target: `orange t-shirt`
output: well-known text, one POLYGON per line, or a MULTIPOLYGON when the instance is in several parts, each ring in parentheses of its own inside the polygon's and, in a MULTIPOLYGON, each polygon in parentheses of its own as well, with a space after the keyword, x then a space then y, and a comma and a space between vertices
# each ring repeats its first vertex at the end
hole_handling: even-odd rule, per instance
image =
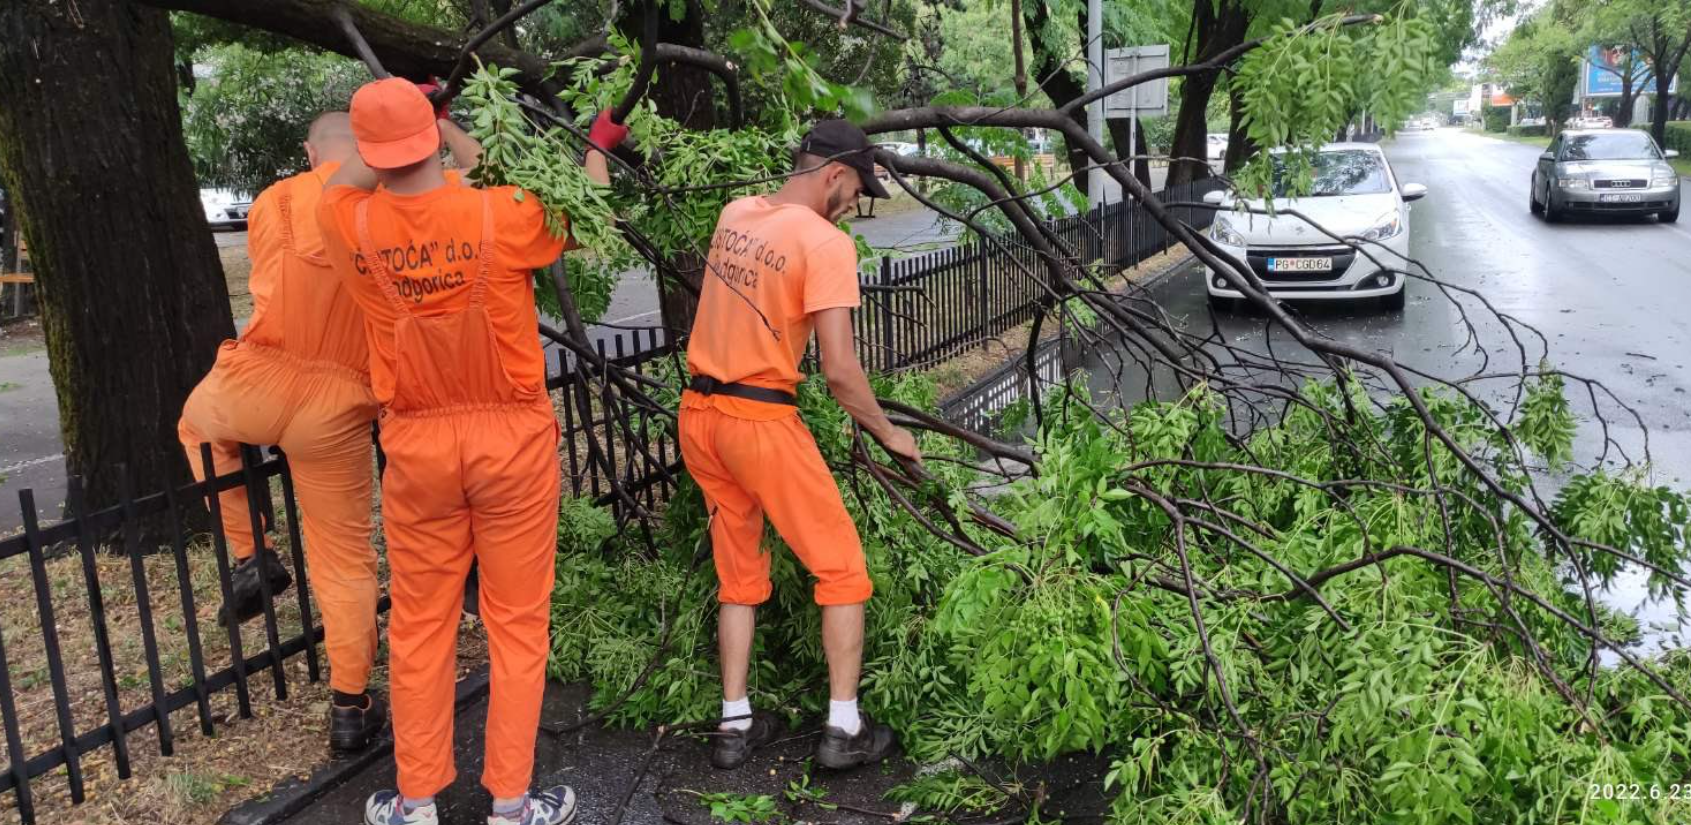
MULTIPOLYGON (((760 195, 737 200, 725 206, 713 235, 699 303, 687 352, 687 362, 691 374, 791 392, 803 377, 797 368, 814 329, 813 314, 825 309, 858 307, 859 295, 856 248, 851 238, 813 210, 799 205, 773 204, 760 195)), ((796 413, 793 407, 719 395, 706 397, 692 392, 683 394, 683 408, 715 408, 727 414, 752 420, 771 420, 796 413)))
POLYGON ((339 185, 324 192, 317 214, 329 259, 364 311, 371 359, 372 388, 379 402, 387 404, 394 400, 396 358, 394 332, 397 315, 359 252, 356 212, 358 204, 367 200, 370 238, 380 252, 401 299, 410 302, 411 314, 427 317, 465 309, 480 261, 484 190, 492 206, 495 241, 484 304, 495 333, 497 351, 507 376, 519 387, 543 391, 545 376, 533 290, 532 270, 552 264, 566 247, 568 233, 555 237, 546 226, 543 209, 534 195, 509 186, 483 190, 453 183, 416 195, 399 195, 382 188, 372 191, 339 185))
POLYGON ((265 189, 254 202, 249 215, 248 247, 251 264, 249 287, 253 300, 253 312, 241 340, 278 349, 305 360, 334 362, 361 372, 369 372, 363 314, 328 264, 316 213, 324 184, 341 164, 330 161, 310 171, 291 176, 265 189))

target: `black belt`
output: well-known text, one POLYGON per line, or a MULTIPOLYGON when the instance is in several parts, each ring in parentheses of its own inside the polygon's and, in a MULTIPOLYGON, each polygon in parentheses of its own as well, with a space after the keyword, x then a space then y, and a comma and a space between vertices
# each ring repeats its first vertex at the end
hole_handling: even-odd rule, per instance
POLYGON ((797 406, 796 396, 788 392, 738 383, 724 382, 709 376, 694 376, 688 388, 707 397, 716 394, 768 403, 792 406, 797 406))

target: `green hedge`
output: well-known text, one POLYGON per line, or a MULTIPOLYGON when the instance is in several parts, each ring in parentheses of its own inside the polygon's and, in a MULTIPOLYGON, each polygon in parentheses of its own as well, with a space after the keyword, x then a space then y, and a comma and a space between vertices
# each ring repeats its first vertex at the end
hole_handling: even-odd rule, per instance
POLYGON ((1675 149, 1683 156, 1691 156, 1691 121, 1670 121, 1666 126, 1664 149, 1675 149))
POLYGON ((1490 132, 1503 133, 1508 129, 1510 118, 1510 107, 1504 106, 1486 106, 1483 111, 1483 119, 1485 131, 1490 132))
POLYGON ((1512 136, 1521 137, 1542 137, 1548 134, 1546 125, 1517 125, 1507 127, 1507 133, 1512 136))

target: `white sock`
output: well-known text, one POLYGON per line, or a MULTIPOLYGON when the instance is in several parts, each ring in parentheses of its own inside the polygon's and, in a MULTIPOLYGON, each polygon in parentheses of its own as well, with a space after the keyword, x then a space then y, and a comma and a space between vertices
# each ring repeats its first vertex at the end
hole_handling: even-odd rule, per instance
POLYGON ((858 703, 855 699, 844 701, 830 700, 828 726, 840 729, 849 735, 856 735, 861 728, 861 718, 858 708, 858 703))
POLYGON ((722 704, 722 716, 724 720, 734 720, 732 721, 724 721, 719 725, 722 730, 749 730, 752 723, 750 716, 752 711, 748 696, 737 700, 724 700, 722 704))

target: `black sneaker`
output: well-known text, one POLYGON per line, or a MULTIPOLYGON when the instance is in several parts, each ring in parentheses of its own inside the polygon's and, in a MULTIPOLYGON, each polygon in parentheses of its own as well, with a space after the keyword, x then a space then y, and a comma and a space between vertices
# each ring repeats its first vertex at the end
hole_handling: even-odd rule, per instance
POLYGON ((363 751, 383 729, 387 720, 387 709, 384 702, 373 694, 368 694, 366 707, 345 707, 331 703, 329 714, 329 729, 328 738, 331 751, 338 755, 363 751))
POLYGON ((860 730, 854 735, 848 735, 842 729, 832 726, 825 727, 816 751, 816 762, 826 768, 839 770, 852 768, 880 761, 891 755, 897 748, 896 736, 889 727, 874 722, 868 714, 860 712, 860 730))
MULTIPOLYGON (((293 580, 276 552, 271 549, 265 549, 237 565, 231 573, 231 583, 233 611, 237 622, 243 623, 263 613, 263 592, 260 580, 261 569, 269 584, 270 593, 274 598, 291 586, 293 580)), ((229 621, 230 604, 225 604, 219 610, 217 623, 221 626, 227 626, 229 621)))
POLYGON ((764 746, 774 739, 780 729, 780 722, 772 713, 765 711, 753 711, 750 728, 743 730, 732 730, 720 729, 713 734, 714 741, 710 759, 712 765, 719 769, 730 770, 739 768, 746 762, 754 749, 764 746))

